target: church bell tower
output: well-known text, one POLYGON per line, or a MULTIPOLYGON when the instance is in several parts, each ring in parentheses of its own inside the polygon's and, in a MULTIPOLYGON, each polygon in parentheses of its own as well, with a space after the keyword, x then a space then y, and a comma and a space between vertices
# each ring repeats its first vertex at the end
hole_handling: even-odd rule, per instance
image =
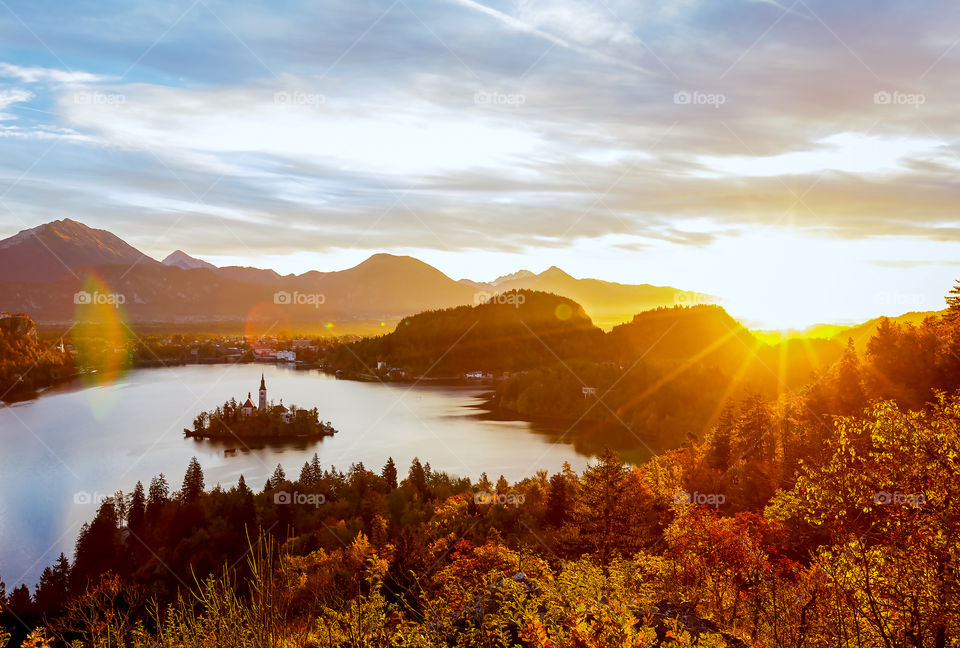
POLYGON ((258 409, 262 412, 266 410, 267 404, 266 396, 267 392, 265 385, 265 381, 262 373, 261 380, 261 384, 259 390, 259 405, 258 409))

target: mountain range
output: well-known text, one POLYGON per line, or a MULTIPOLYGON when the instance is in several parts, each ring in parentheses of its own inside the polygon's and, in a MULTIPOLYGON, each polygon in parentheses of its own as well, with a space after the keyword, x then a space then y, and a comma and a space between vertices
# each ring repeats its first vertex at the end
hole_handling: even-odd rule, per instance
POLYGON ((254 320, 306 328, 332 321, 339 323, 382 321, 392 323, 419 312, 482 302, 494 294, 521 289, 555 293, 579 302, 593 320, 606 329, 644 310, 681 303, 689 293, 672 287, 621 284, 592 279, 576 279, 555 266, 539 274, 523 270, 491 282, 457 281, 414 257, 376 254, 354 267, 334 272, 311 271, 298 275, 281 275, 273 270, 239 266, 217 267, 177 249, 160 263, 106 230, 94 229, 69 218, 30 228, 0 242, 0 311, 29 313, 39 324, 64 324, 81 316, 75 296, 92 285, 120 296, 125 317, 133 323, 242 323, 254 320))

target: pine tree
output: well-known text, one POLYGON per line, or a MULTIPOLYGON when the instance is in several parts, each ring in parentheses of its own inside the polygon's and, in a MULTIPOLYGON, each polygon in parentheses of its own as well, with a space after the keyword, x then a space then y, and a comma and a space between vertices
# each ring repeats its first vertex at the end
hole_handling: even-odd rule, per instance
POLYGON ((422 495, 427 495, 426 481, 427 475, 425 470, 419 459, 416 456, 412 461, 408 474, 407 481, 416 491, 422 495))
POLYGON ((281 464, 278 463, 272 475, 268 481, 269 487, 271 489, 275 489, 277 488, 286 481, 286 476, 281 464))
POLYGON ((45 568, 35 589, 34 600, 38 614, 49 616, 58 612, 66 602, 69 592, 69 564, 64 554, 61 553, 53 568, 49 567, 45 568))
POLYGON ((299 486, 306 490, 311 490, 314 486, 313 471, 309 463, 305 462, 301 470, 298 480, 299 486))
POLYGON ((569 484, 563 473, 556 473, 550 478, 549 489, 546 506, 545 521, 549 524, 556 527, 561 527, 568 517, 568 508, 570 504, 571 489, 569 484))
POLYGON ((852 337, 848 339, 848 344, 839 366, 836 385, 836 402, 835 413, 843 415, 850 415, 859 413, 866 404, 867 400, 863 387, 859 362, 852 337))
POLYGON ((129 508, 127 515, 127 525, 132 533, 139 534, 143 527, 146 511, 146 499, 144 489, 142 482, 138 481, 131 497, 129 508))
POLYGON ((204 476, 200 464, 195 456, 190 461, 183 481, 183 485, 181 489, 181 497, 185 503, 192 503, 196 501, 204 491, 204 476))
POLYGON ((152 479, 149 487, 146 511, 146 519, 151 523, 156 522, 160 513, 169 500, 169 487, 166 479, 162 472, 152 479))
POLYGON ((231 520, 237 529, 244 530, 252 536, 255 530, 257 518, 254 497, 253 493, 246 483, 245 479, 241 473, 236 489, 239 500, 232 516, 231 520))
POLYGON ((955 322, 960 320, 960 282, 958 280, 945 298, 948 308, 946 316, 950 321, 955 322))
POLYGON ((736 428, 736 409, 734 405, 728 402, 723 408, 715 426, 707 435, 707 462, 712 468, 725 472, 730 468, 731 440, 736 428))
POLYGON ((638 483, 618 454, 609 448, 602 454, 598 463, 587 468, 583 475, 582 488, 571 513, 571 522, 578 529, 580 541, 595 553, 601 564, 607 566, 615 553, 632 553, 638 549, 642 541, 640 530, 643 522, 640 504, 644 499, 638 483))
POLYGON ((383 469, 381 474, 388 486, 391 490, 396 489, 398 485, 397 477, 398 477, 397 469, 393 459, 389 457, 383 469))

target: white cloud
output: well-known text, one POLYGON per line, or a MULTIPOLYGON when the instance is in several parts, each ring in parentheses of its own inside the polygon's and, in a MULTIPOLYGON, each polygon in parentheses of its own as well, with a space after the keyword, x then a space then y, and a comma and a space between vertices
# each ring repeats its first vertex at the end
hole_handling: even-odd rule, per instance
POLYGON ((50 68, 38 67, 27 67, 6 63, 0 63, 0 77, 16 78, 26 83, 52 82, 57 83, 95 83, 110 80, 110 77, 103 76, 81 71, 68 71, 50 68))
POLYGON ((104 144, 129 149, 144 149, 208 167, 208 155, 256 153, 353 171, 395 175, 428 174, 445 170, 507 166, 545 146, 538 135, 505 119, 496 119, 497 111, 475 103, 472 95, 463 98, 467 109, 453 110, 403 96, 379 98, 376 106, 342 98, 307 100, 317 90, 268 87, 201 90, 142 85, 119 87, 118 92, 124 101, 76 101, 88 95, 74 89, 59 96, 59 107, 71 126, 98 137, 104 144))
POLYGON ((21 89, 15 89, 8 90, 0 90, 0 121, 5 121, 17 118, 13 115, 1 111, 14 104, 29 101, 34 96, 31 92, 21 89))
POLYGON ((914 159, 928 159, 936 154, 941 145, 938 141, 927 138, 886 137, 872 136, 856 133, 840 133, 823 139, 811 145, 811 150, 790 152, 772 156, 702 156, 699 161, 710 170, 696 174, 706 177, 730 176, 743 177, 768 177, 789 175, 818 174, 826 170, 858 174, 905 172, 904 162, 914 159))

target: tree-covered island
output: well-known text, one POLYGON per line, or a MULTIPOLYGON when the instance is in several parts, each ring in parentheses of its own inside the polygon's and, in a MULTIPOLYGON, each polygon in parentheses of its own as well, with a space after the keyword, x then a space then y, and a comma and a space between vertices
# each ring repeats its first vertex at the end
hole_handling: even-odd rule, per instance
POLYGON ((265 381, 262 375, 259 393, 259 403, 255 405, 249 392, 245 402, 240 405, 234 397, 215 410, 198 414, 194 420, 192 429, 183 428, 185 437, 213 439, 239 439, 278 440, 331 436, 337 432, 329 422, 320 421, 318 408, 304 409, 291 405, 267 403, 265 381))

